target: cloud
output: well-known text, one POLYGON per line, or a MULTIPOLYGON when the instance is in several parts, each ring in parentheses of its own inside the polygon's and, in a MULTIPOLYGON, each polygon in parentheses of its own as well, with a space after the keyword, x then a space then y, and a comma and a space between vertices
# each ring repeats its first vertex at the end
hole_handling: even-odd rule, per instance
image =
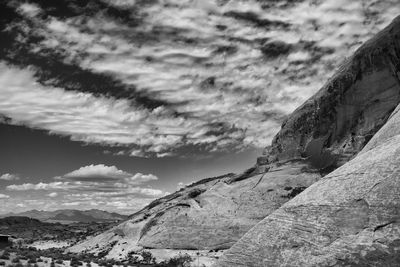
POLYGON ((0 199, 7 199, 11 197, 9 196, 4 194, 0 194, 0 199))
POLYGON ((138 173, 133 176, 129 178, 127 178, 127 182, 129 182, 131 184, 145 183, 146 182, 154 181, 158 180, 158 177, 152 174, 146 174, 138 173))
POLYGON ((0 176, 0 180, 11 181, 19 180, 21 178, 18 175, 14 174, 7 173, 5 174, 4 174, 0 176))
POLYGON ((145 174, 139 173, 133 174, 120 170, 115 166, 107 166, 103 164, 93 165, 94 164, 82 167, 77 170, 75 170, 60 177, 56 177, 57 180, 64 179, 73 181, 90 182, 88 181, 94 182, 115 183, 125 185, 136 185, 141 184, 152 181, 158 180, 158 177, 152 174, 145 174))
POLYGON ((30 17, 33 17, 37 15, 41 12, 41 10, 36 4, 28 3, 24 3, 19 6, 18 11, 22 12, 21 13, 30 17))
POLYGON ((119 179, 128 178, 132 177, 132 174, 123 171, 118 169, 116 166, 107 166, 103 164, 95 165, 91 165, 82 167, 78 169, 64 175, 63 174, 63 178, 74 179, 93 179, 97 180, 106 179, 119 179))
POLYGON ((186 187, 194 182, 191 182, 187 183, 179 182, 177 185, 177 190, 179 190, 186 187))
POLYGON ((140 188, 138 191, 142 194, 150 197, 154 197, 155 198, 164 196, 165 194, 162 190, 147 188, 140 188))
POLYGON ((49 193, 48 196, 52 198, 59 196, 58 195, 58 193, 56 192, 51 192, 53 193, 49 193))
POLYGON ((6 186, 6 190, 13 191, 19 191, 38 190, 53 190, 57 189, 62 190, 66 190, 71 188, 72 184, 67 182, 55 182, 47 183, 39 182, 41 183, 34 184, 30 183, 26 183, 17 185, 15 184, 6 186))
POLYGON ((12 118, 12 123, 47 130, 52 133, 70 136, 74 140, 105 145, 122 145, 121 154, 144 157, 150 156, 161 157, 176 155, 188 148, 208 153, 222 151, 240 151, 249 147, 260 148, 270 144, 286 115, 319 89, 339 64, 365 41, 389 23, 400 11, 396 0, 381 1, 369 0, 347 1, 343 0, 309 1, 216 1, 184 1, 174 5, 162 5, 157 0, 141 5, 134 1, 120 0, 116 2, 103 0, 126 15, 117 18, 108 14, 96 4, 90 6, 91 16, 72 8, 68 18, 57 16, 44 4, 39 7, 16 1, 20 11, 26 17, 26 21, 15 21, 7 30, 20 30, 16 44, 26 47, 28 51, 43 59, 58 58, 82 76, 81 80, 69 80, 69 75, 57 73, 53 68, 43 70, 44 66, 31 61, 31 69, 17 69, 0 65, 0 113, 12 118), (89 77, 106 77, 109 82, 94 95, 88 88, 90 84, 83 82, 89 77), (37 12, 48 12, 50 16, 35 16, 37 12), (28 42, 37 39, 37 44, 28 42), (138 101, 143 96, 147 101, 138 101))

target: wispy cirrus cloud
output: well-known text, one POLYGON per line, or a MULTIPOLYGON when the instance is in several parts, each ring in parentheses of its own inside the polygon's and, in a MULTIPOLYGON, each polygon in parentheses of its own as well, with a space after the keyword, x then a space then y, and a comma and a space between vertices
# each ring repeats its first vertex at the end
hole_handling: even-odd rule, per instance
POLYGON ((5 190, 14 191, 20 191, 39 190, 53 190, 57 189, 62 190, 66 190, 71 189, 71 185, 69 183, 65 182, 57 182, 45 183, 41 182, 36 184, 30 183, 16 184, 8 185, 5 190))

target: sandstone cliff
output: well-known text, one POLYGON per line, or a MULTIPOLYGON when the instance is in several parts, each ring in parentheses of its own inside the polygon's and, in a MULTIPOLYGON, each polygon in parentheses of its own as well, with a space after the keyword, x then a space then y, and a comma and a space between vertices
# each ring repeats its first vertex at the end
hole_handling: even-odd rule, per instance
POLYGON ((272 163, 288 159, 307 156, 312 163, 324 167, 341 165, 349 159, 355 156, 352 160, 324 177, 260 222, 227 251, 217 265, 230 267, 235 266, 398 266, 400 259, 400 182, 399 178, 400 144, 399 110, 400 78, 400 16, 374 38, 366 43, 343 65, 335 76, 313 97, 292 114, 275 139, 270 149, 271 153, 264 158, 272 163), (368 143, 360 153, 356 154, 366 143, 368 143))

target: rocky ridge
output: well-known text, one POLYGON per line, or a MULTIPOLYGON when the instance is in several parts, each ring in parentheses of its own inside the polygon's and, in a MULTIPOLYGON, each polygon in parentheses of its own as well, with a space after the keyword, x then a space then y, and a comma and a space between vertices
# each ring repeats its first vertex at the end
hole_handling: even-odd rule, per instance
POLYGON ((387 266, 398 266, 400 251, 400 203, 398 197, 400 192, 398 163, 400 159, 399 113, 400 91, 400 16, 375 37, 366 43, 343 65, 335 76, 313 97, 293 113, 275 139, 270 149, 271 153, 265 156, 270 162, 277 162, 295 157, 303 157, 304 151, 314 165, 312 157, 328 159, 322 166, 342 166, 318 181, 296 197, 262 220, 225 253, 217 266, 387 266), (299 126, 302 134, 298 134, 299 126), (361 153, 356 152, 363 147, 361 153), (351 157, 351 161, 343 165, 351 157), (314 152, 307 155, 307 151, 314 152))

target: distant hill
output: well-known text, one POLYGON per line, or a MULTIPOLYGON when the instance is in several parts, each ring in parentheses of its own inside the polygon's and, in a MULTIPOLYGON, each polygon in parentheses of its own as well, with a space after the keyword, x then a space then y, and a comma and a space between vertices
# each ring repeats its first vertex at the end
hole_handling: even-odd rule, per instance
POLYGON ((68 223, 79 222, 83 223, 102 222, 122 221, 128 218, 128 216, 123 215, 116 213, 110 213, 105 211, 94 209, 82 211, 80 210, 66 210, 46 211, 32 210, 20 213, 12 213, 1 215, 0 214, 0 218, 11 217, 26 217, 35 219, 39 220, 43 222, 53 222, 68 223))

